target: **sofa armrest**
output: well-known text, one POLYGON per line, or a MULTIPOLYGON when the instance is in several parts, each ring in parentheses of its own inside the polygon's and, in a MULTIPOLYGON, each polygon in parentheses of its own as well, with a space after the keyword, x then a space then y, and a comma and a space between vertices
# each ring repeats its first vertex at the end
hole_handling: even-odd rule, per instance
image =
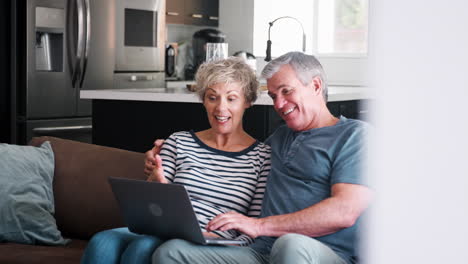
POLYGON ((67 237, 83 239, 88 239, 94 234, 102 230, 123 226, 123 221, 107 180, 110 176, 123 178, 140 179, 147 179, 143 172, 144 154, 113 148, 84 143, 52 137, 38 137, 31 140, 30 145, 38 146, 45 141, 50 141, 55 155, 55 168, 53 185, 55 205, 55 216, 59 230, 67 237))

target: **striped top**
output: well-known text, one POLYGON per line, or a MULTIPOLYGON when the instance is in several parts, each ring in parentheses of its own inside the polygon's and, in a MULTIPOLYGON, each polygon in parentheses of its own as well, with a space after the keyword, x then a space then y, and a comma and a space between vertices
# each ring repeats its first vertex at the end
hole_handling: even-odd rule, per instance
MULTIPOLYGON (((160 153, 162 159, 165 176, 170 182, 184 185, 188 192, 199 223, 203 231, 210 220, 219 214, 234 211, 253 217, 259 217, 267 179, 270 169, 270 147, 258 141, 242 151, 238 152, 227 152, 210 147, 202 142, 192 130, 173 133, 165 142, 160 153)), ((225 238, 238 238, 252 243, 252 239, 233 230, 223 231, 213 231, 218 235, 225 238)))

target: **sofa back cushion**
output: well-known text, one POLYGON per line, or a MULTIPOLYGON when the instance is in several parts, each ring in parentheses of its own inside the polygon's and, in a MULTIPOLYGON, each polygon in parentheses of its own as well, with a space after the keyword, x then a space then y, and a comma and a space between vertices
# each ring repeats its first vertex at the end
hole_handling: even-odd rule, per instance
POLYGON ((54 154, 49 142, 45 142, 39 147, 12 145, 0 143, 0 243, 5 241, 26 244, 65 245, 68 241, 62 237, 60 231, 58 230, 54 216, 54 200, 52 187, 54 172, 54 154))
POLYGON ((51 137, 40 137, 31 139, 30 145, 38 146, 45 141, 50 141, 55 155, 55 170, 53 187, 55 202, 55 216, 58 227, 65 237, 84 239, 88 239, 94 234, 102 230, 118 227, 124 225, 122 218, 107 180, 108 176, 136 179, 147 179, 143 172, 144 154, 118 149, 51 137))

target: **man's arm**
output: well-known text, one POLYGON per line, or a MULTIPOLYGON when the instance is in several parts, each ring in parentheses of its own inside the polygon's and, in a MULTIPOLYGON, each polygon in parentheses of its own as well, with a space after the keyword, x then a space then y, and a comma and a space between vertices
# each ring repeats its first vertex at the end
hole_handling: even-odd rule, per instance
POLYGON ((165 176, 162 162, 163 162, 161 156, 158 154, 156 154, 154 158, 155 158, 155 166, 151 174, 148 176, 147 181, 154 182, 164 183, 168 183, 168 181, 165 176))
POLYGON ((280 236, 287 233, 298 233, 313 237, 321 236, 333 233, 345 228, 350 227, 354 224, 363 211, 367 208, 371 198, 371 190, 365 186, 353 184, 338 183, 332 186, 332 196, 312 206, 297 212, 289 214, 268 217, 261 220, 259 229, 262 236, 280 236))
POLYGON ((367 187, 355 184, 337 183, 332 186, 332 192, 331 197, 309 207, 294 213, 266 217, 258 219, 246 217, 244 215, 232 212, 218 216, 208 224, 207 230, 214 230, 218 229, 222 231, 230 229, 235 229, 248 235, 254 238, 260 236, 272 236, 277 237, 289 233, 296 233, 314 237, 330 234, 353 225, 361 214, 368 206, 373 192, 367 187))

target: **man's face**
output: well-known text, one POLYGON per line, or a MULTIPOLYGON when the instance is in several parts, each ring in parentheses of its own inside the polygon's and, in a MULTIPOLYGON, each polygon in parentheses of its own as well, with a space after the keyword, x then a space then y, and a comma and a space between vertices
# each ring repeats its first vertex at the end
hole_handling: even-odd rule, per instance
POLYGON ((282 66, 278 72, 274 74, 271 78, 267 80, 268 93, 273 100, 275 109, 277 112, 286 123, 288 127, 295 131, 303 131, 317 127, 319 122, 319 118, 324 105, 322 94, 322 84, 321 79, 317 77, 309 84, 305 86, 297 77, 294 71, 290 65, 287 64, 282 66))

